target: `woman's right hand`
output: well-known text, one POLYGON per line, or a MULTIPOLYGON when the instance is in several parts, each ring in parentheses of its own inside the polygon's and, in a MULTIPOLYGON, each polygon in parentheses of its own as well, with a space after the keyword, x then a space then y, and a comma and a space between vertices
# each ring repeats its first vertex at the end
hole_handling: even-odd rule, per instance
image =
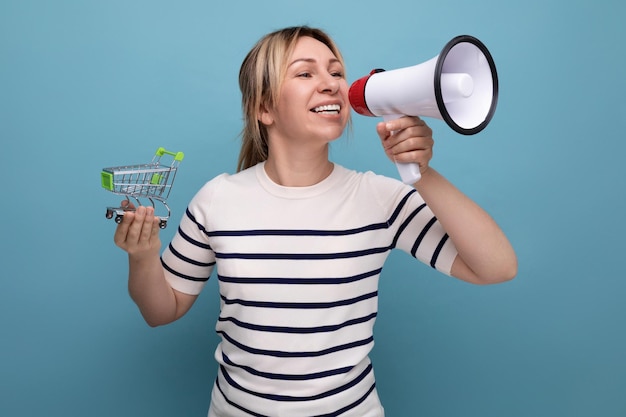
POLYGON ((159 217, 154 215, 154 208, 149 206, 140 206, 136 208, 129 201, 125 201, 121 204, 127 203, 124 207, 129 210, 125 212, 121 223, 118 225, 114 235, 114 241, 116 245, 125 251, 130 255, 139 256, 159 254, 161 246, 159 235, 160 228, 159 225, 160 221, 159 217))

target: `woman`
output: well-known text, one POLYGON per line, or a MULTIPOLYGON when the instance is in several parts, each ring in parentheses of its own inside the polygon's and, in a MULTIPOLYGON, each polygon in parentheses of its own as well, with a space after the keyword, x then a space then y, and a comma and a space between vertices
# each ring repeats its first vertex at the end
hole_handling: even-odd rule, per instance
POLYGON ((377 124, 377 133, 390 160, 419 163, 422 179, 412 187, 372 173, 356 173, 329 161, 329 143, 341 136, 351 116, 342 56, 333 41, 321 30, 297 26, 268 34, 255 45, 243 62, 239 76, 245 119, 238 174, 222 174, 207 183, 192 199, 173 240, 160 257, 159 225, 152 208, 140 207, 126 215, 116 231, 115 243, 129 253, 129 291, 147 322, 154 327, 177 320, 189 310, 216 265, 222 306, 216 328, 222 339, 214 355, 220 366, 208 416, 384 416, 384 412, 376 393, 374 375, 368 355, 373 345, 373 327, 377 312, 378 279, 389 252, 397 247, 444 273, 479 285, 511 280, 517 272, 516 256, 505 236, 491 217, 429 166, 433 143, 431 128, 415 116, 377 124))

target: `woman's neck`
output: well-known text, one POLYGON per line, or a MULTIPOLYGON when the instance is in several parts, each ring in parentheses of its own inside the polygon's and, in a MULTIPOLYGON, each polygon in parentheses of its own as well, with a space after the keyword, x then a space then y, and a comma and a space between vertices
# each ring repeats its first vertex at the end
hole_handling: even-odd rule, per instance
POLYGON ((265 170, 269 178, 277 184, 289 187, 302 187, 315 185, 328 177, 333 172, 334 164, 328 158, 328 148, 326 147, 325 151, 312 155, 282 155, 270 150, 268 158, 265 163, 265 170))

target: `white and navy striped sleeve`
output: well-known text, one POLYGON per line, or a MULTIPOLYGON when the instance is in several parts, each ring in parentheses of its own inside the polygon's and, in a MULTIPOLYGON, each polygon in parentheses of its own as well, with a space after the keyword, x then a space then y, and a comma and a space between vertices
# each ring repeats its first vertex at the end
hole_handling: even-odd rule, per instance
POLYGON ((172 288, 183 293, 195 295, 199 294, 209 278, 215 266, 215 255, 210 245, 205 227, 206 221, 207 205, 211 204, 213 184, 220 181, 221 176, 208 183, 198 191, 189 204, 182 218, 177 231, 171 242, 164 250, 161 259, 166 279, 172 288))
POLYGON ((389 216, 389 223, 395 231, 395 236, 391 246, 407 253, 426 264, 445 274, 450 275, 451 266, 457 254, 456 248, 441 224, 421 196, 414 188, 401 183, 396 180, 371 174, 370 181, 378 183, 375 187, 380 204, 389 207, 394 211, 389 216))

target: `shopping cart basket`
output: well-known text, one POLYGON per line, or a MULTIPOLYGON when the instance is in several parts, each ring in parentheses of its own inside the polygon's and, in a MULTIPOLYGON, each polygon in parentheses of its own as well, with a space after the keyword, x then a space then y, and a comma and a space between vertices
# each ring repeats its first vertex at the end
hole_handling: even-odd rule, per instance
MULTIPOLYGON (((156 210, 156 201, 160 202, 167 211, 167 215, 159 215, 160 221, 159 225, 162 229, 166 227, 171 211, 166 202, 172 187, 178 167, 185 155, 181 152, 170 152, 161 147, 156 152, 151 162, 146 164, 133 165, 103 168, 101 175, 101 184, 103 188, 116 194, 125 196, 128 205, 131 198, 136 202, 135 207, 142 205, 140 199, 147 199, 156 210), (169 166, 161 164, 161 158, 166 154, 172 156, 173 160, 169 166)), ((110 219, 114 217, 117 224, 121 223, 125 211, 129 211, 126 205, 118 207, 107 207, 106 218, 110 219)))

